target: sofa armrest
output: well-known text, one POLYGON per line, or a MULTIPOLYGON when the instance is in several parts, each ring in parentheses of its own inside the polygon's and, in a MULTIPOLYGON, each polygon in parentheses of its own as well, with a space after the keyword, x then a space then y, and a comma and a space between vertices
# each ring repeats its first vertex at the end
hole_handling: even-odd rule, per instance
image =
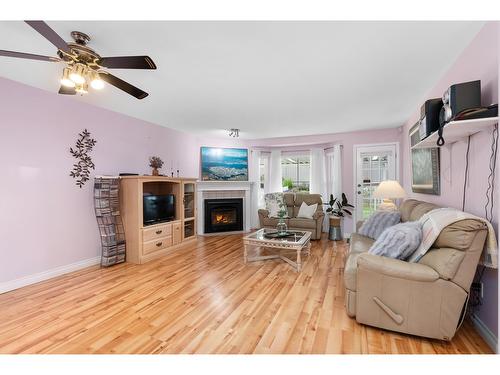
POLYGON ((431 282, 439 279, 439 275, 432 267, 417 263, 411 263, 404 261, 380 256, 367 253, 359 254, 357 261, 358 269, 361 268, 374 272, 388 276, 409 280, 431 282))
POLYGON ((325 215, 326 214, 322 211, 318 211, 320 210, 316 211, 313 215, 313 219, 315 220, 322 219, 325 215))
POLYGON ((259 209, 258 212, 259 217, 261 217, 265 218, 269 217, 269 211, 265 209, 259 209))

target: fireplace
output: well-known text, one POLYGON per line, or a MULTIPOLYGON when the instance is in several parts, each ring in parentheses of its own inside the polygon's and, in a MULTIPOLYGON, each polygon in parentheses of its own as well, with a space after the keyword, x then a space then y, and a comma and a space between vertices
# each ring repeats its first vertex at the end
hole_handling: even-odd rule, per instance
POLYGON ((231 231, 243 231, 243 199, 238 199, 204 199, 204 206, 205 218, 204 232, 207 233, 226 232, 231 231))

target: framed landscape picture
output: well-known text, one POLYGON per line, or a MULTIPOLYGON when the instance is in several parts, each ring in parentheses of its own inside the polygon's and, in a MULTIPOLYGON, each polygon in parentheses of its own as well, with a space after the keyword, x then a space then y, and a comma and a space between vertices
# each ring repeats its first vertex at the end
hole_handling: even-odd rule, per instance
POLYGON ((201 181, 248 181, 248 149, 230 148, 206 147, 201 147, 201 181))

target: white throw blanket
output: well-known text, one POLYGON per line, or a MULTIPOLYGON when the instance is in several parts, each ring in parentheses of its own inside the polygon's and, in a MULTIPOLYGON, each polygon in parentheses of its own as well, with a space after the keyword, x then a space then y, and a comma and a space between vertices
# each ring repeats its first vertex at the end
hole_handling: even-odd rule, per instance
POLYGON ((483 264, 493 268, 498 268, 498 246, 494 230, 490 222, 485 219, 473 215, 453 208, 439 208, 430 211, 422 216, 419 220, 422 224, 422 231, 423 233, 422 242, 419 247, 407 261, 418 262, 426 253, 431 247, 436 240, 443 229, 447 226, 464 219, 473 219, 481 221, 485 223, 488 229, 488 233, 483 253, 483 264))

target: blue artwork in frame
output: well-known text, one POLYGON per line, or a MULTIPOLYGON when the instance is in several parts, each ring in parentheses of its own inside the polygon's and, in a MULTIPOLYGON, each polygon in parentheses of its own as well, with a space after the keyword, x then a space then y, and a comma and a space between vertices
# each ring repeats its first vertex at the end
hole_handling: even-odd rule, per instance
POLYGON ((248 149, 227 148, 207 147, 201 147, 201 181, 248 181, 248 149))

